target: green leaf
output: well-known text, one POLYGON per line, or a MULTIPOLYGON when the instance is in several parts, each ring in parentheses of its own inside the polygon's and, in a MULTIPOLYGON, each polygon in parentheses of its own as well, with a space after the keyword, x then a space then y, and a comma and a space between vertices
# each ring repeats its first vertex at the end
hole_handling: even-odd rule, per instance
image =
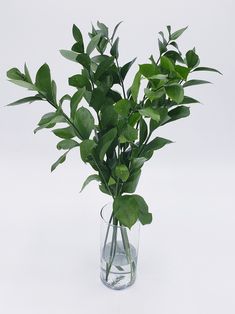
POLYGON ((79 89, 72 97, 70 102, 70 106, 71 114, 72 119, 74 119, 74 118, 78 105, 81 101, 84 96, 86 90, 84 86, 83 88, 79 89))
POLYGON ((29 89, 29 90, 38 91, 38 88, 34 85, 25 81, 17 80, 10 80, 10 82, 22 87, 29 89))
POLYGON ((114 63, 114 58, 112 57, 106 57, 98 66, 94 76, 95 80, 99 80, 99 79, 114 63))
POLYGON ((101 37, 101 34, 98 34, 93 37, 92 38, 89 43, 86 50, 86 52, 89 56, 93 51, 95 49, 96 49, 101 37))
POLYGON ((100 29, 101 32, 104 37, 108 38, 108 34, 109 34, 108 28, 105 24, 98 21, 97 20, 97 25, 100 29))
POLYGON ((134 194, 132 195, 123 195, 116 198, 115 199, 113 205, 113 209, 115 217, 119 220, 121 224, 129 228, 129 229, 135 224, 139 217, 140 212, 141 213, 148 213, 148 206, 142 197, 138 195, 134 194))
POLYGON ((117 30, 120 25, 122 22, 122 21, 118 23, 115 27, 112 35, 110 39, 111 39, 112 42, 114 38, 117 30))
POLYGON ((139 134, 139 143, 142 144, 143 144, 147 137, 148 133, 148 128, 146 123, 144 119, 142 118, 140 119, 139 134))
POLYGON ((80 152, 81 158, 85 163, 89 161, 89 157, 92 156, 93 151, 96 146, 96 143, 92 140, 87 139, 80 143, 80 152))
POLYGON ((78 63, 77 58, 79 54, 76 52, 68 50, 60 50, 61 55, 65 58, 69 60, 77 63, 77 61, 78 63))
POLYGON ((110 177, 108 182, 108 186, 114 185, 116 182, 113 177, 110 177))
POLYGON ((79 146, 79 142, 78 144, 75 140, 69 139, 65 139, 61 141, 57 144, 57 149, 60 150, 62 149, 65 150, 71 149, 75 147, 79 146))
POLYGON ((36 75, 36 80, 35 84, 39 91, 43 92, 43 93, 48 99, 52 101, 54 100, 53 97, 52 86, 50 70, 49 66, 45 63, 39 69, 36 75))
POLYGON ((152 90, 148 88, 146 88, 145 87, 144 92, 147 97, 151 102, 160 98, 165 94, 165 89, 162 87, 156 90, 152 90))
POLYGON ((87 139, 89 138, 91 133, 94 128, 94 119, 92 115, 89 110, 83 107, 80 107, 75 114, 74 123, 83 139, 87 139))
POLYGON ((193 72, 198 71, 207 71, 216 72, 222 75, 223 74, 219 71, 213 68, 207 67, 198 67, 194 69, 193 72))
POLYGON ((180 76, 183 80, 187 80, 188 75, 190 71, 190 69, 186 67, 184 67, 180 65, 176 65, 175 68, 176 71, 180 76))
POLYGON ((167 47, 166 44, 164 44, 159 38, 158 40, 158 45, 160 53, 161 54, 162 54, 167 51, 167 47))
POLYGON ((184 92, 183 88, 180 84, 174 83, 173 84, 166 86, 165 87, 166 92, 169 97, 178 104, 183 101, 184 96, 184 92))
POLYGON ((123 66, 122 66, 120 70, 120 74, 122 78, 122 80, 124 80, 128 72, 133 64, 136 60, 136 58, 133 59, 133 60, 127 63, 123 66))
POLYGON ((32 102, 41 100, 43 99, 39 96, 31 96, 33 97, 28 97, 18 100, 7 105, 8 106, 13 106, 22 104, 27 103, 32 103, 32 102))
POLYGON ((170 143, 171 143, 173 142, 169 140, 164 138, 158 137, 157 137, 150 142, 144 147, 143 152, 145 152, 153 150, 158 150, 162 148, 166 145, 170 143))
POLYGON ((83 37, 81 32, 78 27, 74 24, 72 30, 73 36, 76 41, 79 45, 77 45, 78 51, 76 52, 80 52, 82 53, 84 52, 84 48, 83 37))
POLYGON ((90 58, 87 54, 83 53, 79 54, 76 58, 76 61, 89 71, 90 69, 91 62, 90 58))
POLYGON ((134 193, 137 187, 141 173, 141 171, 142 170, 138 169, 137 170, 131 173, 127 181, 127 182, 124 183, 122 188, 122 192, 129 193, 134 193))
POLYGON ((160 60, 160 64, 161 68, 165 69, 166 70, 171 73, 171 72, 175 72, 175 68, 173 63, 172 63, 171 59, 170 59, 167 57, 163 55, 164 56, 161 56, 160 60))
POLYGON ((51 172, 55 170, 57 166, 63 163, 66 159, 67 153, 69 152, 66 152, 60 157, 59 158, 51 167, 51 172))
POLYGON ((39 127, 40 126, 50 123, 49 122, 51 123, 51 120, 55 118, 57 115, 57 113, 55 112, 50 112, 45 114, 44 114, 38 123, 39 127))
POLYGON ((179 119, 184 118, 190 115, 190 111, 188 107, 184 106, 179 106, 169 111, 168 114, 170 118, 171 119, 166 122, 166 123, 174 121, 179 119))
POLYGON ((118 178, 122 180, 122 182, 126 182, 129 176, 129 172, 128 167, 124 164, 120 164, 116 166, 115 170, 115 174, 117 177, 118 178))
POLYGON ((93 89, 91 96, 90 105, 90 106, 94 108, 96 112, 100 112, 99 111, 104 104, 105 100, 105 93, 100 88, 97 88, 93 89))
POLYGON ((134 171, 135 169, 135 171, 140 169, 144 164, 147 160, 147 159, 143 157, 139 157, 137 158, 133 158, 131 162, 131 173, 133 169, 134 171))
POLYGON ((149 78, 149 79, 154 80, 154 79, 161 80, 166 80, 168 77, 168 75, 164 74, 158 74, 154 75, 150 77, 149 78))
POLYGON ((111 105, 106 105, 101 108, 101 125, 103 129, 109 129, 115 127, 117 124, 118 119, 118 115, 116 111, 115 111, 113 106, 111 105))
POLYGON ((100 160, 103 160, 105 155, 107 152, 109 148, 115 139, 117 134, 117 129, 115 128, 113 128, 110 130, 101 137, 98 143, 97 148, 97 152, 99 156, 100 160))
POLYGON ((131 109, 130 101, 125 99, 122 99, 118 101, 114 106, 115 111, 120 115, 124 117, 127 117, 129 115, 130 107, 131 109))
POLYGON ((119 141, 120 143, 133 142, 138 138, 138 130, 133 127, 132 126, 128 124, 122 131, 119 137, 119 141))
POLYGON ((65 120, 64 116, 57 114, 59 113, 53 112, 55 113, 48 113, 44 115, 41 119, 38 124, 39 126, 34 130, 34 134, 35 134, 40 130, 47 128, 51 128, 55 126, 56 124, 57 123, 62 122, 66 122, 66 118, 65 120))
POLYGON ((81 88, 86 87, 87 90, 90 90, 91 89, 91 85, 89 80, 84 76, 80 74, 77 74, 69 78, 69 85, 74 87, 81 88))
POLYGON ((31 77, 29 73, 29 71, 26 63, 25 62, 24 67, 25 80, 30 83, 33 84, 31 77))
POLYGON ((119 55, 118 49, 119 39, 120 38, 116 38, 116 39, 113 44, 111 48, 110 53, 114 58, 118 59, 119 55))
POLYGON ((25 75, 20 72, 19 69, 15 68, 11 68, 11 69, 7 71, 7 77, 12 80, 16 80, 25 81, 25 77, 26 79, 25 75))
POLYGON ((194 50, 189 50, 186 54, 186 61, 189 68, 192 69, 199 64, 199 57, 195 52, 194 50))
POLYGON ((149 117, 154 120, 158 122, 160 122, 161 116, 160 118, 160 114, 157 109, 155 109, 151 107, 145 107, 147 108, 140 109, 139 112, 142 116, 145 116, 149 117))
POLYGON ((149 224, 152 222, 152 214, 147 212, 141 211, 139 213, 139 221, 140 221, 142 225, 149 224))
POLYGON ((188 104, 197 103, 201 103, 199 101, 193 98, 186 96, 184 96, 184 98, 182 102, 180 103, 183 104, 188 104))
POLYGON ((65 127, 67 128, 62 128, 53 130, 52 132, 57 136, 64 139, 69 139, 75 137, 75 135, 74 131, 72 127, 65 127))
POLYGON ((137 102, 140 86, 141 77, 141 73, 139 72, 137 72, 134 78, 134 79, 133 83, 131 87, 131 91, 132 97, 135 102, 137 102))
POLYGON ((69 100, 67 101, 71 101, 71 96, 67 94, 65 94, 59 101, 59 105, 61 106, 62 105, 64 101, 69 100))
POLYGON ((186 87, 197 85, 205 84, 210 83, 211 85, 211 82, 203 80, 191 79, 193 80, 190 80, 184 83, 183 87, 185 88, 186 87))
POLYGON ((189 27, 187 25, 187 27, 180 29, 171 34, 170 39, 171 40, 175 40, 182 35, 184 31, 189 27))
POLYGON ((84 182, 80 191, 81 193, 84 189, 90 182, 95 181, 101 181, 99 175, 95 174, 88 176, 86 180, 84 182))
POLYGON ((142 64, 140 65, 139 66, 139 72, 144 76, 147 78, 151 77, 156 74, 156 66, 152 64, 142 64))

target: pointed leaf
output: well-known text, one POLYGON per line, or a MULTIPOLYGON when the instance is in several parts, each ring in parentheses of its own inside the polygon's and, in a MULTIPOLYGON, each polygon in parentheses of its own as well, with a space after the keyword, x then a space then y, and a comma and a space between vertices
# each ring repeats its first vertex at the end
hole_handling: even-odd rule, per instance
POLYGON ((60 150, 62 149, 65 150, 71 149, 77 146, 79 146, 79 142, 78 144, 75 140, 69 139, 65 139, 61 141, 57 144, 57 149, 60 150))
POLYGON ((101 181, 99 175, 95 174, 88 176, 86 180, 84 182, 80 191, 81 193, 87 185, 91 182, 95 180, 96 181, 101 181))
POLYGON ((128 72, 133 64, 136 60, 136 58, 133 59, 133 60, 127 63, 123 66, 121 67, 120 74, 123 80, 124 80, 128 72))
POLYGON ((117 129, 115 128, 113 128, 110 130, 101 137, 98 143, 97 150, 97 152, 99 156, 100 160, 103 160, 105 155, 108 150, 110 146, 113 142, 115 140, 117 133, 117 129))
POLYGON ((187 27, 180 29, 171 34, 170 39, 171 40, 175 40, 182 35, 184 31, 189 27, 187 25, 187 27))
POLYGON ((54 100, 53 97, 52 86, 50 70, 49 66, 45 63, 39 69, 36 75, 36 80, 35 84, 36 86, 48 99, 53 101, 54 100))
POLYGON ((92 115, 89 110, 84 107, 80 107, 75 114, 75 118, 74 121, 75 125, 77 128, 83 139, 87 139, 89 138, 91 133, 94 128, 94 119, 92 115))
POLYGON ((76 52, 68 50, 60 50, 61 55, 65 58, 69 60, 77 63, 77 61, 78 63, 77 58, 79 54, 76 52))
POLYGON ((121 179, 122 182, 126 182, 129 176, 129 170, 125 164, 120 164, 116 166, 115 170, 115 174, 117 177, 117 178, 121 179))
POLYGON ((31 96, 33 97, 28 97, 18 100, 7 105, 8 106, 13 106, 22 104, 27 103, 32 103, 32 102, 41 100, 43 99, 39 96, 31 96))
POLYGON ((84 95, 86 90, 84 86, 83 88, 79 89, 72 97, 70 103, 71 117, 74 118, 78 105, 81 101, 84 95))
POLYGON ((183 87, 185 88, 186 87, 197 85, 205 84, 210 83, 211 85, 211 82, 203 80, 192 79, 194 80, 190 80, 184 83, 183 87))
POLYGON ((165 87, 166 92, 169 97, 178 104, 183 101, 184 96, 184 92, 183 88, 180 84, 174 83, 173 84, 166 86, 165 87))
POLYGON ((118 47, 119 41, 119 37, 117 37, 117 38, 114 42, 111 48, 110 53, 111 55, 117 59, 119 56, 118 47))
POLYGON ((198 71, 207 71, 216 72, 222 75, 223 74, 219 71, 213 68, 207 67, 198 67, 194 69, 193 72, 198 71))
POLYGON ((139 93, 140 85, 141 77, 141 73, 139 72, 137 72, 134 78, 134 79, 133 83, 131 87, 131 91, 132 97, 135 102, 137 102, 138 95, 139 93))
POLYGON ((92 140, 87 139, 80 143, 80 152, 81 158, 85 163, 89 161, 89 157, 91 157, 94 149, 96 147, 96 143, 92 140))
POLYGON ((92 38, 89 43, 86 50, 86 52, 89 56, 92 53, 94 49, 96 49, 97 46, 100 40, 101 36, 101 34, 98 34, 93 37, 92 38))
POLYGON ((74 131, 72 127, 65 127, 67 128, 62 128, 53 130, 52 132, 57 136, 64 139, 69 139, 75 137, 75 135, 74 131))
POLYGON ((66 159, 67 153, 69 152, 66 152, 60 157, 59 158, 51 167, 51 172, 55 170, 57 166, 63 163, 66 159))

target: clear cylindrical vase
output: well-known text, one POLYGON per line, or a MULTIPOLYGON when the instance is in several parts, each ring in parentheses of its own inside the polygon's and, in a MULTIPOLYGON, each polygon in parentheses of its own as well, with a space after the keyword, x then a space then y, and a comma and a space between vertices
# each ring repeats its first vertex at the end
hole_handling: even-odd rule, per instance
POLYGON ((135 282, 136 276, 137 264, 139 241, 139 234, 140 224, 138 222, 130 229, 121 225, 113 216, 112 211, 112 204, 107 204, 102 209, 100 214, 101 216, 101 274, 100 272, 101 281, 107 286, 112 289, 119 290, 124 289, 131 285, 135 282))

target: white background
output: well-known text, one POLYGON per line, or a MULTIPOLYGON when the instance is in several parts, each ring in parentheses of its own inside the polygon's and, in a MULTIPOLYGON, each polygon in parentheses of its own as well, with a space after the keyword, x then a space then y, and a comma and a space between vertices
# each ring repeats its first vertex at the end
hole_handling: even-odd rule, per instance
POLYGON ((11 0, 0 4, 0 38, 1 52, 0 75, 0 141, 1 145, 0 188, 0 313, 9 314, 139 313, 182 314, 235 313, 235 253, 234 248, 235 228, 234 199, 235 152, 234 145, 235 126, 234 81, 234 0, 215 1, 193 1, 189 0, 167 1, 93 1, 11 0), (100 193, 94 182, 83 193, 79 194, 80 187, 86 176, 92 173, 90 168, 81 162, 78 151, 72 151, 66 163, 50 175, 50 165, 60 156, 55 147, 57 140, 50 131, 43 131, 35 136, 33 130, 42 114, 50 111, 49 105, 42 103, 27 104, 16 108, 2 107, 8 103, 30 93, 7 82, 5 75, 6 70, 14 66, 21 68, 26 60, 32 74, 46 61, 50 64, 53 76, 58 84, 60 95, 74 91, 67 86, 67 77, 77 73, 77 66, 62 58, 58 52, 60 48, 69 49, 72 43, 71 27, 74 22, 86 33, 90 28, 90 23, 99 20, 112 27, 121 20, 125 21, 120 28, 120 51, 122 64, 138 55, 138 63, 146 62, 151 53, 157 54, 157 33, 170 23, 175 30, 189 24, 189 28, 179 41, 184 51, 196 47, 201 59, 201 65, 215 67, 223 72, 223 77, 212 73, 201 74, 201 78, 212 80, 214 84, 188 89, 189 95, 200 99, 204 105, 193 105, 192 114, 189 118, 163 128, 159 134, 176 142, 157 153, 145 167, 137 192, 145 197, 154 216, 153 224, 142 228, 139 259, 138 278, 134 286, 124 291, 112 291, 103 286, 99 279, 99 209, 109 198, 100 193))

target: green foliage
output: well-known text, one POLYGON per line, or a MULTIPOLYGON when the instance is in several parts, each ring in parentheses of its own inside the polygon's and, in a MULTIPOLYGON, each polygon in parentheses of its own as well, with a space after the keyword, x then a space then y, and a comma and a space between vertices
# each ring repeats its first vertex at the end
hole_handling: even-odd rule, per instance
POLYGON ((46 101, 52 106, 53 110, 43 115, 34 132, 44 129, 52 129, 53 134, 60 138, 57 149, 66 151, 51 167, 51 171, 64 162, 69 151, 79 146, 81 159, 92 167, 95 172, 85 180, 82 189, 93 180, 99 181, 99 187, 101 191, 113 197, 113 214, 118 223, 129 228, 138 220, 143 224, 150 224, 153 216, 148 212, 148 206, 141 196, 133 194, 137 187, 144 164, 152 157, 155 152, 173 141, 155 135, 161 126, 185 117, 189 116, 190 110, 187 105, 200 102, 184 93, 186 87, 210 83, 205 80, 192 77, 195 72, 200 73, 204 71, 221 73, 216 69, 208 67, 199 67, 200 59, 194 48, 189 50, 184 55, 180 50, 177 40, 185 31, 187 27, 174 31, 168 25, 166 33, 160 31, 158 43, 159 51, 158 56, 151 55, 148 61, 138 66, 134 73, 131 86, 126 86, 125 78, 136 60, 126 61, 123 65, 119 65, 119 38, 116 34, 121 22, 117 24, 111 33, 105 23, 97 22, 97 26, 93 25, 86 46, 82 33, 77 26, 73 25, 72 32, 74 40, 71 50, 60 50, 61 55, 67 59, 76 63, 80 70, 68 79, 69 85, 75 88, 72 95, 65 94, 58 102, 56 83, 52 78, 50 68, 45 62, 36 73, 35 82, 31 77, 26 63, 22 72, 17 68, 12 68, 6 73, 10 82, 30 90, 34 95, 11 102, 9 106, 31 103, 41 100, 46 101), (62 123, 62 127, 57 126, 62 123))

